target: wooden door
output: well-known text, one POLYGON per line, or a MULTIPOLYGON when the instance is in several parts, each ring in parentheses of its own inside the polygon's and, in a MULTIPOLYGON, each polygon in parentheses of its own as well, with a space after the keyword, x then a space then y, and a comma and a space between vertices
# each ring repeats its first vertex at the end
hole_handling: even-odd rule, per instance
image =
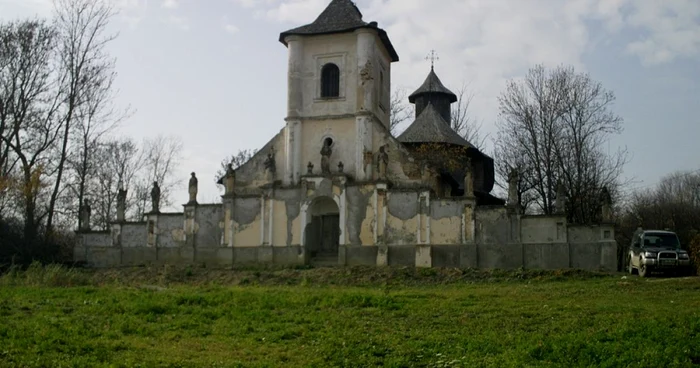
POLYGON ((327 255, 337 255, 338 251, 340 231, 339 222, 339 215, 325 215, 321 216, 320 253, 327 255))

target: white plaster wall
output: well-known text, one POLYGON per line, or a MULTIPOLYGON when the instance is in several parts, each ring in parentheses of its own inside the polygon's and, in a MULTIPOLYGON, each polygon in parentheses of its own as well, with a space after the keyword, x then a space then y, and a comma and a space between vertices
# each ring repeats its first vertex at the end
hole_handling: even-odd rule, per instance
MULTIPOLYGON (((303 37, 303 52, 300 71, 301 81, 297 84, 302 90, 302 105, 300 112, 302 117, 312 117, 349 114, 354 114, 357 99, 356 92, 357 70, 356 66, 357 55, 356 42, 357 38, 354 33, 338 34, 303 37), (320 98, 320 90, 321 70, 322 66, 330 61, 340 68, 340 98, 328 100, 320 98)), ((292 90, 289 95, 298 95, 292 90)))
POLYGON ((338 168, 338 164, 341 160, 344 165, 344 172, 349 173, 354 173, 356 165, 356 143, 355 118, 349 118, 347 119, 330 119, 318 121, 314 120, 304 122, 302 130, 302 146, 301 163, 303 174, 306 174, 306 167, 309 161, 314 164, 314 174, 321 174, 321 157, 320 153, 325 137, 331 137, 334 142, 332 147, 333 151, 330 166, 331 172, 337 172, 338 168))

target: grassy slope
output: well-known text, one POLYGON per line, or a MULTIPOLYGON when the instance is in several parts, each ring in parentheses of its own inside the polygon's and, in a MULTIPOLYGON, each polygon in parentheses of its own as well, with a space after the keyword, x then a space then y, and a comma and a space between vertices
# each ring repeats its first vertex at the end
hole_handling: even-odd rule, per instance
MULTIPOLYGON (((142 282, 164 280, 155 274, 116 283, 120 275, 91 272, 86 286, 64 288, 43 286, 63 277, 4 277, 0 285, 0 366, 208 366, 295 366, 365 366, 494 367, 523 366, 682 367, 700 363, 700 278, 641 280, 571 275, 566 279, 554 274, 507 273, 488 278, 485 273, 470 273, 468 278, 463 271, 428 271, 425 275, 409 270, 364 272, 361 280, 349 281, 356 271, 342 269, 245 273, 185 271, 194 281, 160 282, 168 288, 142 287, 142 282), (280 285, 285 279, 266 283, 280 273, 295 281, 295 285, 280 285)), ((122 270, 122 276, 136 273, 122 270)))

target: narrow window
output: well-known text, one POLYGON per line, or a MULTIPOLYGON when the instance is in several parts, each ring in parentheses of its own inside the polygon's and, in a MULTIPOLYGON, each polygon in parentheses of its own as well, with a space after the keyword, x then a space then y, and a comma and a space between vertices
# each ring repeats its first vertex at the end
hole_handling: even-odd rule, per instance
POLYGON ((335 64, 329 63, 324 65, 321 72, 321 97, 326 98, 339 97, 339 83, 340 75, 339 68, 335 64))

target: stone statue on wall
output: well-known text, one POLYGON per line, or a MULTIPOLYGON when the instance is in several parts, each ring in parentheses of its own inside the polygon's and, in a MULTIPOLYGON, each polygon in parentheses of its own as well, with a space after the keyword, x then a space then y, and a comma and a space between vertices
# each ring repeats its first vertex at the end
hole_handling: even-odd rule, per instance
POLYGON ((225 177, 225 194, 229 195, 233 193, 235 184, 235 172, 231 163, 230 162, 227 166, 225 177))
POLYGON ((564 183, 560 180, 557 185, 555 213, 561 215, 566 213, 566 189, 564 183))
POLYGON ((120 185, 118 190, 117 197, 117 202, 116 206, 117 212, 117 221, 120 222, 124 222, 125 220, 126 201, 127 197, 127 191, 120 185))
POLYGON ((378 165, 378 174, 379 180, 387 180, 387 172, 389 157, 386 149, 386 145, 384 145, 379 148, 377 167, 378 165))
POLYGON ((612 200, 611 195, 607 187, 603 187, 601 194, 601 219, 603 223, 608 223, 613 221, 612 214, 612 200))
POLYGON ((85 199, 83 204, 80 208, 79 214, 80 218, 80 231, 90 231, 91 227, 90 223, 91 219, 91 207, 88 199, 85 199))
POLYGON ((467 157, 466 161, 464 179, 464 197, 474 197, 474 190, 473 171, 471 162, 471 158, 467 157))
POLYGON ((324 141, 323 146, 320 152, 321 156, 321 170, 323 175, 331 175, 330 166, 330 157, 332 154, 332 143, 333 143, 331 138, 326 138, 324 141))
POLYGON ((153 187, 150 194, 151 194, 152 206, 152 213, 158 213, 160 212, 159 208, 161 192, 158 184, 156 180, 153 183, 153 187))
POLYGON ((519 173, 518 173, 517 169, 512 169, 509 174, 508 181, 508 206, 517 210, 520 206, 518 192, 519 173))
POLYGON ((197 198, 198 188, 198 180, 194 172, 192 172, 188 187, 189 195, 189 200, 188 204, 195 204, 197 203, 196 196, 197 198))

